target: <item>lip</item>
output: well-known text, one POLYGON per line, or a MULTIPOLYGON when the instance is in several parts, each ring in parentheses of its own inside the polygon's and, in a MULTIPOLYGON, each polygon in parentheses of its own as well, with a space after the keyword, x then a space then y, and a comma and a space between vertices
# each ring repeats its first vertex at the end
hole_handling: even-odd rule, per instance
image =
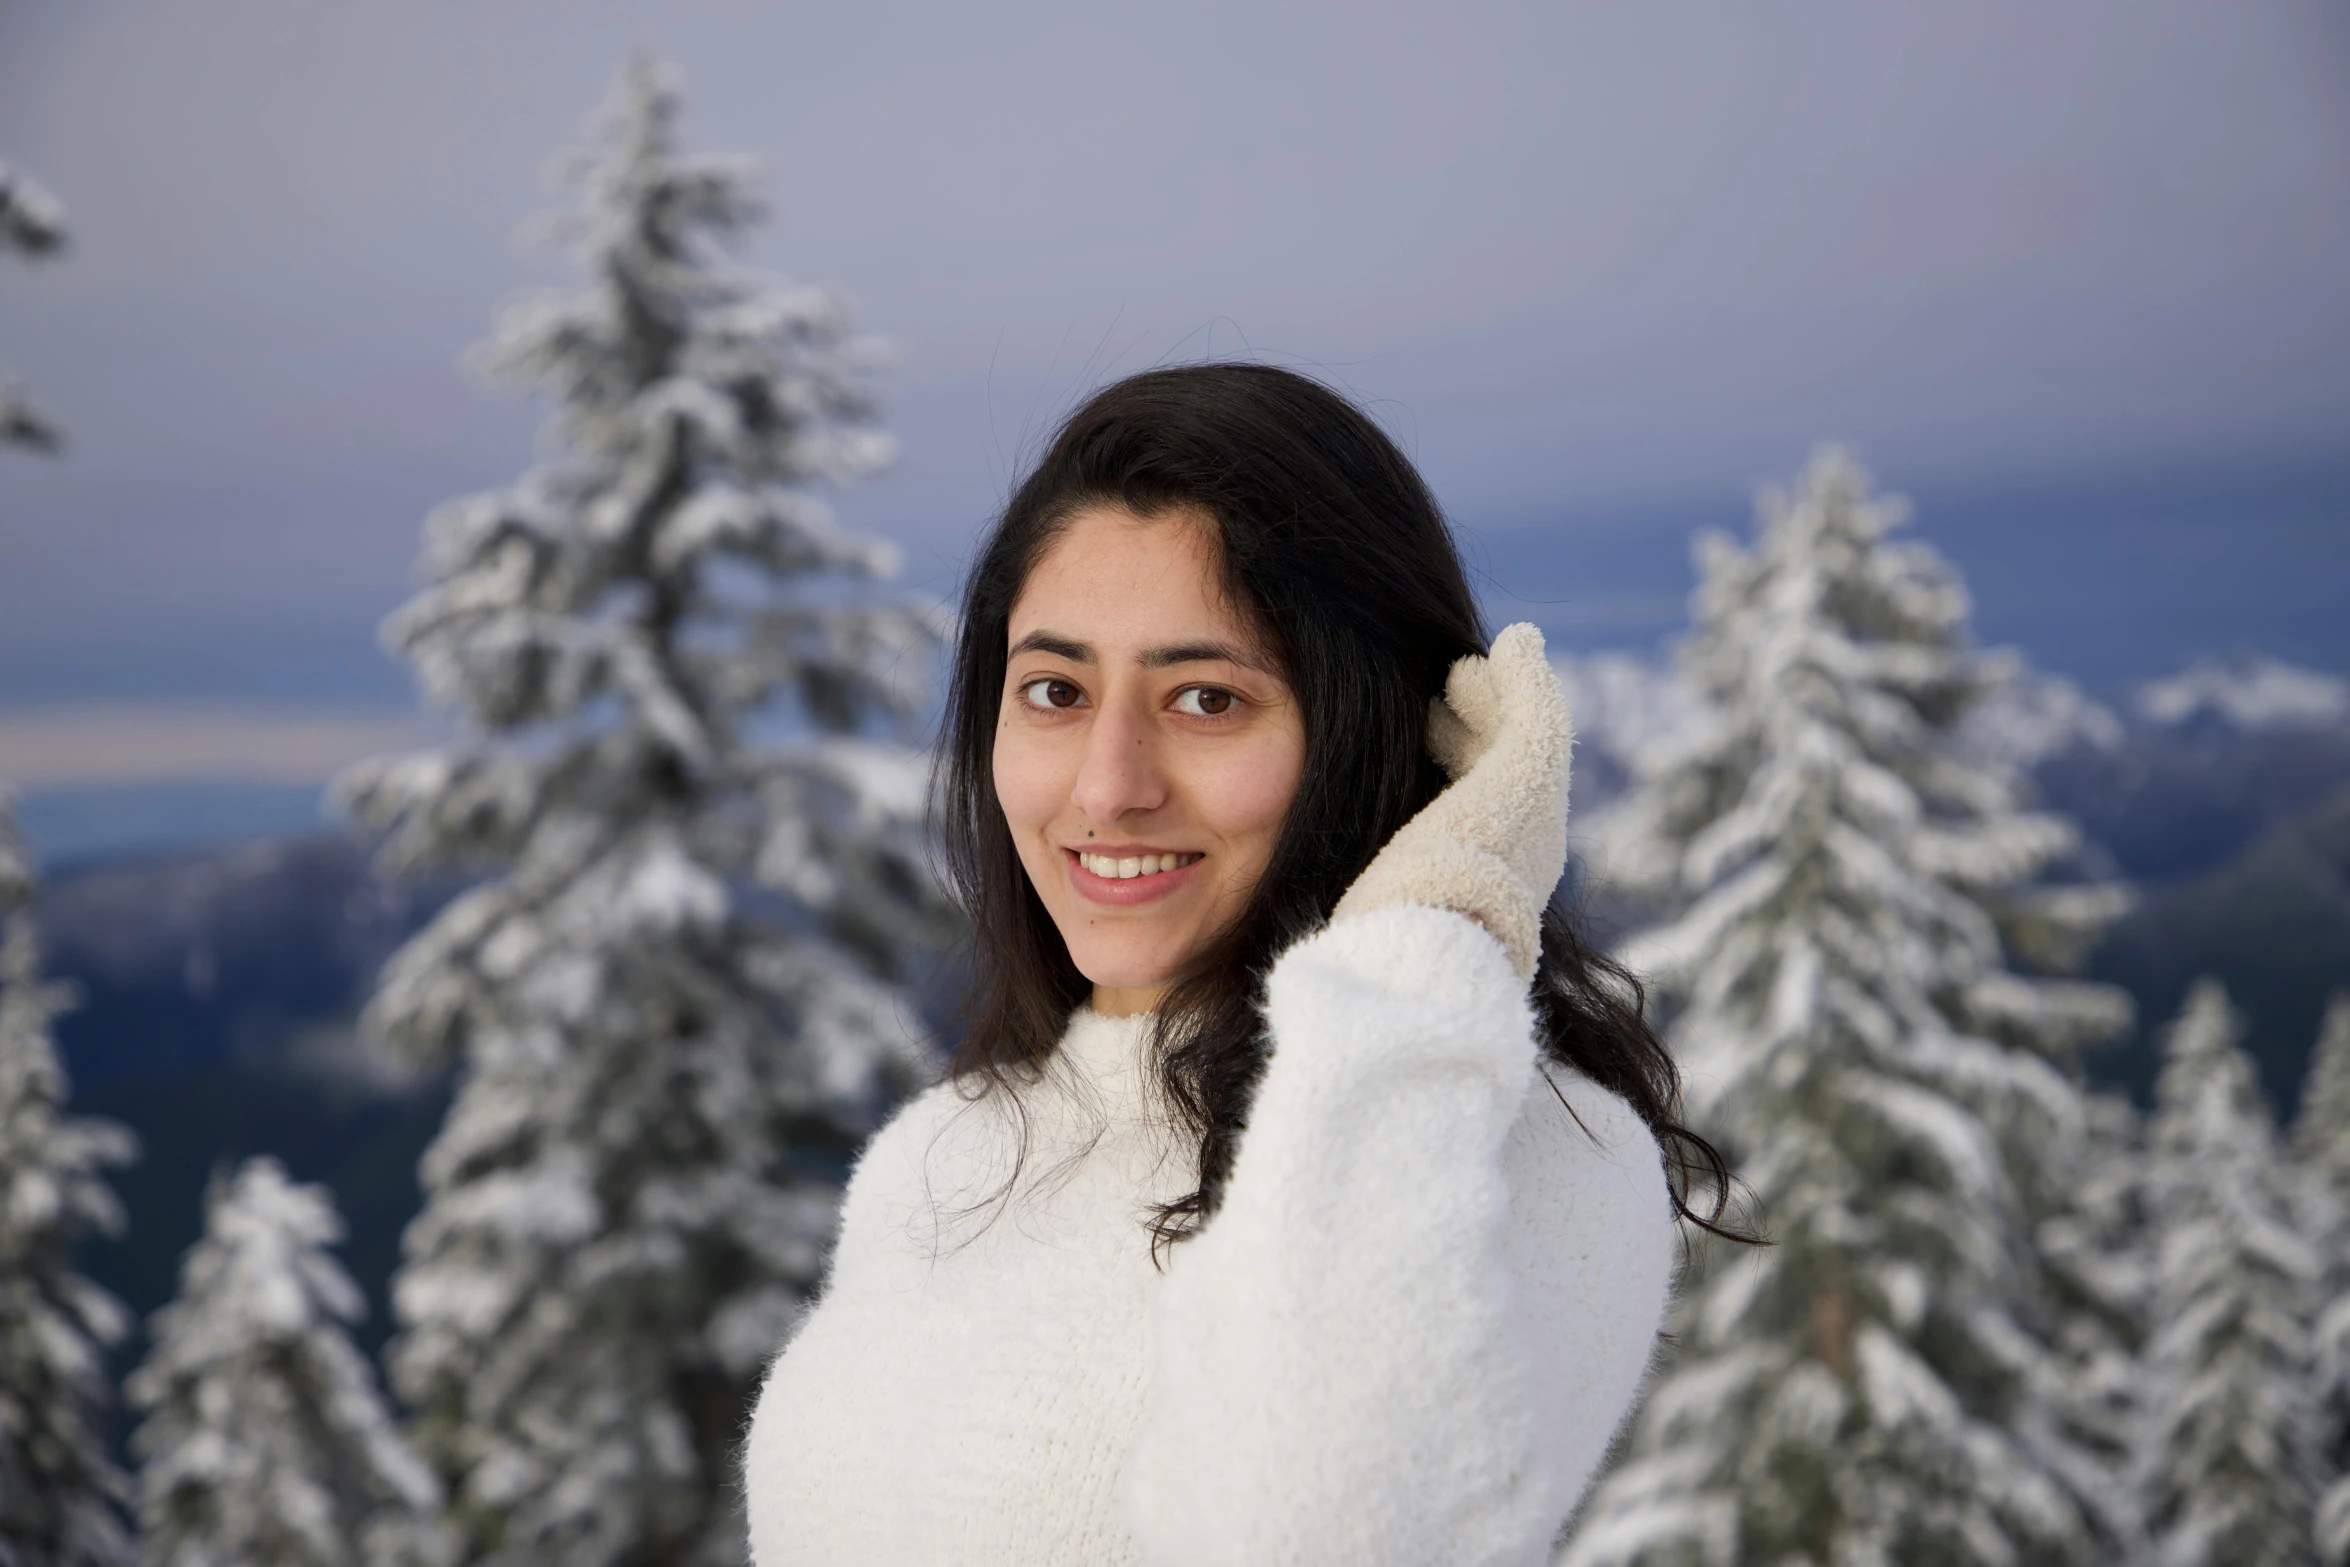
MULTIPOLYGON (((1205 856, 1175 869, 1127 879, 1101 877, 1079 863, 1079 850, 1061 849, 1073 889, 1090 902, 1115 907, 1135 906, 1167 897, 1187 884, 1205 856)), ((1084 852, 1128 857, 1117 852, 1127 847, 1135 857, 1144 852, 1142 846, 1099 845, 1084 852)))

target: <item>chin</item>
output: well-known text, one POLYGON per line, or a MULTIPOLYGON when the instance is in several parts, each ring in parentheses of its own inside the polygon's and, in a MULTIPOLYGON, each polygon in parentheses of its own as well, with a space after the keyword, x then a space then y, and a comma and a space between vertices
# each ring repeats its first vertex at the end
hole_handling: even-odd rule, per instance
POLYGON ((1106 990, 1151 990, 1164 988, 1175 983, 1176 971, 1159 969, 1141 970, 1107 967, 1095 967, 1080 963, 1079 970, 1089 983, 1106 990))
POLYGON ((1158 989, 1173 983, 1182 968, 1180 960, 1167 960, 1156 954, 1145 955, 1127 951, 1073 953, 1073 960, 1080 973, 1092 984, 1107 989, 1158 989))

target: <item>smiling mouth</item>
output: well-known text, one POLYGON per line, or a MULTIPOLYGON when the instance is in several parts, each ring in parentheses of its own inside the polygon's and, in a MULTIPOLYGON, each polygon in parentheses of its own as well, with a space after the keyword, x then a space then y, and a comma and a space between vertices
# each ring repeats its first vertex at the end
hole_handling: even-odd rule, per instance
POLYGON ((1078 864, 1093 875, 1110 880, 1130 880, 1150 877, 1186 867, 1204 857, 1201 853, 1169 852, 1122 856, 1073 851, 1078 864))

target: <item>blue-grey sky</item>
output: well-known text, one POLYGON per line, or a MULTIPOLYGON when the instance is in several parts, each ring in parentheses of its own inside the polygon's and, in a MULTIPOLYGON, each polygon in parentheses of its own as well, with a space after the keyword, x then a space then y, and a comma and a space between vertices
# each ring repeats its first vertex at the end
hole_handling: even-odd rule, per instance
POLYGON ((1649 643, 1679 619, 1693 525, 1745 526, 1754 483, 1791 473, 1818 437, 1853 440, 1884 482, 1918 499, 1921 530, 1970 571, 1984 630, 2104 689, 2237 644, 2350 667, 2350 12, 2325 0, 1701 4, 898 3, 6 0, 0 7, 0 153, 39 176, 72 211, 77 245, 63 263, 0 273, 0 359, 70 431, 63 459, 0 464, 0 718, 33 707, 385 713, 409 701, 406 677, 373 650, 373 626, 404 592, 422 513, 439 498, 509 479, 529 457, 533 411, 469 384, 456 362, 515 291, 566 275, 516 234, 549 200, 547 171, 632 45, 655 46, 685 70, 692 146, 763 157, 780 214, 753 259, 846 292, 900 354, 887 386, 904 459, 838 505, 908 545, 914 579, 943 593, 1026 448, 1088 384, 1165 358, 1245 351, 1315 370, 1367 400, 1419 459, 1484 564, 1493 607, 1584 645, 1649 643))

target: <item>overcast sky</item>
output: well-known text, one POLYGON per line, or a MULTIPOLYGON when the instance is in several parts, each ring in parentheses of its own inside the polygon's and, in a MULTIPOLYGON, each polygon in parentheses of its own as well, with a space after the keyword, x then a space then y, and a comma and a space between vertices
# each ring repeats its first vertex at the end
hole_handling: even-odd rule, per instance
POLYGON ((437 499, 511 478, 529 457, 532 411, 470 385, 456 362, 516 290, 566 274, 516 236, 550 198, 545 174, 632 44, 654 45, 685 69, 691 146, 763 157, 780 213, 754 259, 845 292, 900 352, 888 386, 903 462, 838 504, 909 545, 915 579, 943 593, 1022 454, 1088 384, 1165 359, 1245 351, 1318 371, 1370 402, 1415 454, 1492 569, 1498 595, 1582 640, 1648 641, 1676 617, 1691 525, 1743 526, 1754 481, 1792 472, 1816 437, 1853 439, 1885 482, 1920 496, 1923 530, 1973 571, 1986 624, 2116 679, 2135 663, 2271 635, 2297 657, 2350 662, 2330 608, 2350 599, 2350 14, 2325 0, 1565 5, 877 3, 307 3, 303 0, 0 0, 0 149, 68 203, 77 244, 63 263, 0 275, 0 359, 71 432, 63 460, 0 465, 0 707, 97 701, 398 706, 408 687, 373 651, 373 625, 404 593, 422 514, 437 499))

